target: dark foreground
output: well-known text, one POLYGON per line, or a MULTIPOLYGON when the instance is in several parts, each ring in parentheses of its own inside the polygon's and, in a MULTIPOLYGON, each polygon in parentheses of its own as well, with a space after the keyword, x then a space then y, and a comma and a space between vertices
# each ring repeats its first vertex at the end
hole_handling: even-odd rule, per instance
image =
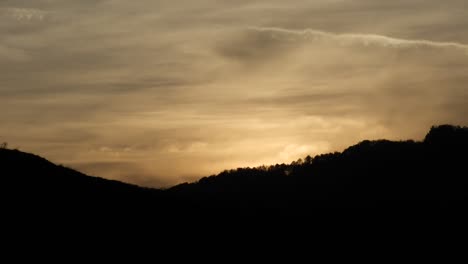
POLYGON ((0 149, 0 162, 1 186, 4 208, 24 212, 39 212, 48 210, 61 211, 140 213, 164 215, 189 215, 193 217, 206 213, 258 214, 268 212, 295 214, 305 214, 319 208, 375 208, 403 210, 443 208, 467 209, 468 128, 456 127, 446 125, 432 128, 423 142, 406 141, 394 142, 385 140, 365 141, 350 147, 341 153, 333 153, 310 157, 288 164, 279 164, 267 167, 238 169, 223 172, 215 176, 204 178, 195 183, 183 184, 164 190, 151 189, 89 176, 61 166, 57 166, 40 157, 15 150, 0 149))

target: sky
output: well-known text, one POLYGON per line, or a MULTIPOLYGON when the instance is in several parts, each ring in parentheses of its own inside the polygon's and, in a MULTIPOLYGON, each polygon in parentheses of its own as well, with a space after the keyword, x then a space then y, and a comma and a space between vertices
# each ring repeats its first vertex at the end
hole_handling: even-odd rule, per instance
POLYGON ((236 0, 138 0, 0 0, 0 142, 7 141, 10 147, 41 155, 54 162, 94 175, 151 187, 166 187, 232 168, 289 162, 302 157, 341 150, 364 139, 422 139, 432 124, 468 125, 468 3, 464 0, 313 0, 236 0))

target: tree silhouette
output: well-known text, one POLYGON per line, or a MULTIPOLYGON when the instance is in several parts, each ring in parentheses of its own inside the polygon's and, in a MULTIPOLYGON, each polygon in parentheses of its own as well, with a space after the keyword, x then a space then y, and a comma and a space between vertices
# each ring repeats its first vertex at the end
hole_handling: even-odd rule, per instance
POLYGON ((15 150, 6 149, 6 143, 0 153, 0 166, 2 170, 2 193, 13 199, 19 199, 35 206, 67 204, 89 208, 118 208, 123 211, 138 208, 176 214, 183 212, 189 215, 224 210, 239 212, 261 211, 267 209, 290 212, 309 212, 311 208, 375 207, 392 208, 430 208, 441 207, 466 208, 468 199, 468 178, 465 173, 468 159, 468 128, 445 125, 431 128, 424 141, 420 142, 411 141, 365 140, 340 152, 305 157, 289 164, 263 165, 256 168, 242 168, 226 170, 217 175, 202 178, 198 182, 181 184, 165 190, 149 189, 88 176, 64 167, 55 165, 40 157, 15 150))

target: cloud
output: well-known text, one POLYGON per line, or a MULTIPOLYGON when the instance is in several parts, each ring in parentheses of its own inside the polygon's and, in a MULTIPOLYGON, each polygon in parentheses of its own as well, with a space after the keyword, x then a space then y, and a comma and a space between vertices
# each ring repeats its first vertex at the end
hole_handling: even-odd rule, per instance
POLYGON ((25 51, 20 49, 19 49, 0 44, 0 56, 4 61, 13 62, 24 62, 28 60, 29 58, 25 51))
POLYGON ((370 34, 359 34, 351 33, 339 34, 311 29, 298 30, 270 27, 251 27, 248 29, 252 30, 269 33, 272 39, 284 37, 291 41, 335 41, 342 45, 347 45, 360 44, 365 46, 376 45, 391 48, 409 48, 418 47, 422 48, 426 47, 433 48, 445 48, 459 50, 465 52, 468 56, 468 45, 455 42, 440 42, 425 40, 413 40, 394 38, 382 35, 370 34))
POLYGON ((256 0, 223 1, 209 0, 192 1, 143 0, 136 3, 123 0, 69 0, 2 0, 0 4, 0 106, 0 136, 11 145, 93 174, 144 184, 169 185, 234 167, 289 162, 308 154, 338 150, 365 138, 420 138, 435 122, 465 124, 468 110, 468 63, 466 54, 468 15, 464 0, 439 1, 435 0, 391 1, 358 0, 354 1, 256 0))
POLYGON ((41 21, 45 19, 48 14, 47 12, 39 9, 29 8, 0 8, 0 15, 6 16, 14 19, 20 21, 41 21))

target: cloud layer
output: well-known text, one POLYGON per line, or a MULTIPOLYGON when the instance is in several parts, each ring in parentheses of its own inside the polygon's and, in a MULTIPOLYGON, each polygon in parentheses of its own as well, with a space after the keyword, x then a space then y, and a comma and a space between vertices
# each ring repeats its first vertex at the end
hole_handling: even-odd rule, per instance
POLYGON ((46 156, 52 160, 93 174, 150 186, 167 186, 230 168, 290 161, 306 155, 338 150, 365 138, 420 138, 431 125, 439 123, 467 124, 468 108, 468 36, 464 34, 468 24, 468 14, 461 0, 443 1, 428 0, 378 2, 371 0, 329 0, 307 1, 257 0, 228 2, 211 0, 190 1, 186 0, 129 1, 5 0, 0 3, 0 111, 0 141, 8 141, 11 146, 46 156))

